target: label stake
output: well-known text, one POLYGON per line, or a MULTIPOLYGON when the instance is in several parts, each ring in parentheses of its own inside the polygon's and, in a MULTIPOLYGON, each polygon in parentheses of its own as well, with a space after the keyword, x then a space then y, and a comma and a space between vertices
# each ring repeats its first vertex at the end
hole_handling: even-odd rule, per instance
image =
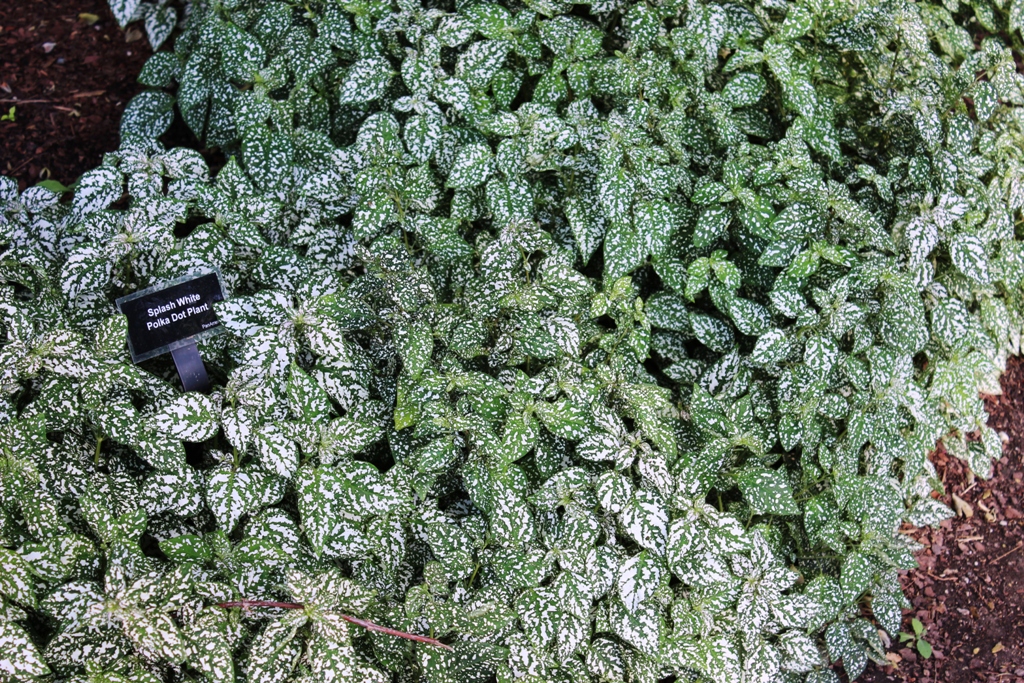
POLYGON ((184 389, 186 392, 193 391, 205 392, 210 386, 208 375, 196 344, 194 340, 190 340, 187 345, 172 349, 171 354, 184 389))

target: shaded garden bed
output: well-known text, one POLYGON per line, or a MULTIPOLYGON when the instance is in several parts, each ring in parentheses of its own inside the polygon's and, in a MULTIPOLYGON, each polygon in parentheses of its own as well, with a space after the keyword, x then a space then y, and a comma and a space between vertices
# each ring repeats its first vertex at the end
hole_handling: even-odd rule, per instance
MULTIPOLYGON (((963 463, 940 452, 933 457, 947 492, 944 501, 962 512, 936 529, 906 530, 928 547, 919 555, 920 568, 903 574, 903 583, 913 607, 905 616, 918 618, 927 630, 924 637, 934 648, 934 656, 926 660, 910 648, 895 646, 888 669, 869 668, 861 680, 961 683, 968 681, 1024 681, 1024 363, 1014 358, 1003 381, 1004 395, 987 399, 993 427, 1007 435, 1005 456, 994 465, 992 480, 974 480, 963 463)), ((120 115, 129 99, 140 89, 134 79, 151 52, 139 29, 119 30, 103 0, 72 0, 53 4, 18 2, 0 5, 0 105, 4 114, 15 106, 14 120, 0 123, 0 173, 16 178, 22 188, 49 177, 68 184, 83 172, 99 164, 102 154, 117 148, 120 115)))

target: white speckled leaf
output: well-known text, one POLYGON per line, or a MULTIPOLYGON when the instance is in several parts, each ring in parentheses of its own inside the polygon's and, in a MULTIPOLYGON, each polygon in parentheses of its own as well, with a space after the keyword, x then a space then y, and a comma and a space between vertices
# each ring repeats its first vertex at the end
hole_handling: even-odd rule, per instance
POLYGON ((475 143, 462 146, 459 150, 445 185, 450 188, 472 188, 484 183, 491 171, 493 155, 490 146, 480 143, 475 143))
POLYGON ((338 100, 343 104, 356 104, 370 101, 381 97, 386 91, 394 74, 391 64, 385 59, 378 57, 372 57, 358 61, 351 66, 341 87, 338 100))
POLYGON ((800 509, 793 497, 791 488, 783 472, 779 471, 760 468, 748 468, 737 475, 737 481, 745 499, 756 514, 766 514, 789 515, 799 514, 800 509))
POLYGON ((255 680, 268 683, 283 683, 290 675, 302 651, 302 642, 295 638, 297 629, 305 623, 307 618, 302 611, 294 611, 275 621, 270 622, 252 645, 248 659, 248 674, 255 680))
POLYGON ((125 611, 123 616, 125 632, 138 649, 147 655, 163 658, 175 663, 183 660, 185 656, 184 642, 178 629, 171 617, 151 609, 125 611))
POLYGON ((105 209, 111 204, 119 199, 123 193, 123 176, 119 171, 108 167, 101 167, 84 173, 79 180, 75 193, 73 206, 76 217, 82 218, 91 213, 105 209))
POLYGON ((269 423, 259 429, 255 438, 255 444, 263 467, 286 479, 291 477, 298 468, 299 454, 297 444, 291 439, 276 425, 269 423))
POLYGON ((651 597, 660 586, 664 574, 663 563, 647 551, 626 560, 619 569, 618 584, 619 594, 626 608, 631 611, 636 611, 642 603, 651 597))
POLYGON ((255 468, 235 469, 226 464, 210 477, 207 494, 207 501, 222 530, 229 533, 242 515, 278 501, 284 493, 283 481, 276 476, 255 468))
POLYGON ((219 411, 210 398, 201 394, 191 392, 180 396, 170 404, 156 413, 151 419, 154 428, 164 436, 180 440, 198 443, 212 437, 219 428, 219 411))
POLYGON ((123 27, 135 19, 138 10, 142 0, 109 0, 110 9, 119 25, 123 27))
POLYGON ((8 599, 20 604, 33 608, 37 605, 33 579, 30 567, 18 554, 5 548, 0 547, 0 593, 4 594, 8 599))
POLYGON ((950 244, 950 255, 955 266, 965 275, 980 283, 985 284, 991 281, 988 258, 984 244, 976 235, 962 234, 954 237, 950 244))
POLYGON ((48 675, 50 671, 36 647, 22 628, 11 622, 0 620, 0 672, 19 678, 32 678, 48 675))
POLYGON ((779 680, 782 673, 780 663, 780 655, 773 645, 761 640, 752 650, 748 651, 744 659, 743 670, 743 683, 774 683, 779 680))

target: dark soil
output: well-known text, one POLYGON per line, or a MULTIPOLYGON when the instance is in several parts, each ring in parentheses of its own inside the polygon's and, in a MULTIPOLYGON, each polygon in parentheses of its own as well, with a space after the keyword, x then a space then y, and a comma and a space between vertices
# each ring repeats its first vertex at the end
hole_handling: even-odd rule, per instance
POLYGON ((86 171, 100 164, 103 153, 118 149, 119 125, 124 106, 141 88, 135 80, 151 51, 140 25, 131 26, 125 31, 118 27, 105 0, 7 0, 0 3, 0 114, 6 114, 13 105, 16 109, 14 122, 0 122, 0 173, 17 179, 20 189, 49 178, 69 184, 86 171))
POLYGON ((948 493, 941 500, 954 507, 953 493, 967 505, 961 505, 962 513, 934 528, 904 530, 928 547, 918 555, 919 568, 902 574, 903 587, 914 608, 905 611, 904 631, 911 632, 910 618, 917 617, 928 630, 924 637, 935 649, 933 657, 924 660, 919 653, 896 643, 889 656, 893 664, 883 669, 872 666, 857 682, 874 683, 889 681, 924 683, 1024 683, 1024 359, 1012 358, 1002 381, 1003 395, 985 398, 991 427, 1006 435, 1003 458, 994 465, 991 479, 975 479, 963 463, 940 450, 932 457, 948 493))

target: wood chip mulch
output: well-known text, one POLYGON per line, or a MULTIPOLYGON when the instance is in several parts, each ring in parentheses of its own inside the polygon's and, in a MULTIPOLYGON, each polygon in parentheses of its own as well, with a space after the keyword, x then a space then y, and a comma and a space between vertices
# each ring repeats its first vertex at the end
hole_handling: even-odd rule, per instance
POLYGON ((1002 395, 985 398, 991 426, 1004 435, 1004 457, 995 464, 989 480, 974 478, 964 463, 940 450, 932 456, 947 493, 941 499, 961 514, 935 528, 904 530, 927 546, 918 556, 919 568, 902 574, 902 584, 914 608, 905 611, 904 630, 912 633, 911 618, 917 617, 927 629, 924 638, 935 648, 932 657, 926 659, 913 649, 894 643, 890 666, 881 669, 871 665, 857 682, 878 683, 885 681, 923 683, 1024 683, 1024 363, 1019 357, 1009 360, 1002 395))

